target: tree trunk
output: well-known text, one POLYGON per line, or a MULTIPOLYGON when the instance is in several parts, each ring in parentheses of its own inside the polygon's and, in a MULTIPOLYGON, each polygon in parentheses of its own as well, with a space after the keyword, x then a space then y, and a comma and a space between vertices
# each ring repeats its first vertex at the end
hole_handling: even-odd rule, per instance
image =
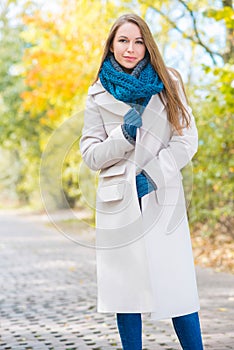
MULTIPOLYGON (((225 51, 223 55, 224 64, 225 63, 229 63, 234 55, 234 29, 226 26, 226 42, 225 51)), ((222 0, 223 7, 229 7, 232 9, 233 9, 232 0, 222 0)))

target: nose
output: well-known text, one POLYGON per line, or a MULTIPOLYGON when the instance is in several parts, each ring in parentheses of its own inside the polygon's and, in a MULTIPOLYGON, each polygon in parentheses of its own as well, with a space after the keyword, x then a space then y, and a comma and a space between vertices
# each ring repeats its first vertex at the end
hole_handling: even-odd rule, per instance
POLYGON ((129 43, 127 51, 129 52, 133 52, 134 50, 133 42, 131 41, 129 41, 129 43))

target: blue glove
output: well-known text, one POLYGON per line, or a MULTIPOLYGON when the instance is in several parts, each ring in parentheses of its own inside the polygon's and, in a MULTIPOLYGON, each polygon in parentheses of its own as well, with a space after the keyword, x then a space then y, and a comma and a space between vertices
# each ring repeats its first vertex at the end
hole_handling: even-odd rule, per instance
POLYGON ((155 190, 157 190, 156 189, 152 182, 142 173, 141 173, 136 176, 136 184, 138 196, 138 198, 140 198, 149 193, 155 190))
POLYGON ((142 122, 141 115, 137 112, 135 108, 131 108, 125 115, 124 118, 124 122, 123 127, 127 134, 135 140, 136 139, 136 135, 137 129, 138 128, 142 126, 142 122))

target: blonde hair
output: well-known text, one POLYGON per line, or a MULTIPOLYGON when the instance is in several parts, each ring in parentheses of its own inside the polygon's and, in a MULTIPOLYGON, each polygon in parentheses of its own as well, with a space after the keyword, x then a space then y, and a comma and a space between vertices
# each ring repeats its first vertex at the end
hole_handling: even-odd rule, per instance
POLYGON ((99 75, 102 65, 110 50, 117 31, 124 23, 129 22, 137 25, 141 32, 145 45, 150 57, 150 61, 155 70, 158 74, 164 85, 164 90, 160 93, 160 97, 166 108, 168 115, 168 120, 181 136, 183 127, 189 127, 190 123, 190 117, 188 112, 182 102, 178 91, 179 87, 177 83, 173 79, 170 74, 171 71, 178 79, 182 88, 182 91, 187 101, 183 83, 179 73, 175 69, 166 67, 157 45, 147 24, 142 18, 135 14, 126 14, 119 17, 113 25, 106 41, 100 66, 96 77, 95 82, 98 80, 99 75))

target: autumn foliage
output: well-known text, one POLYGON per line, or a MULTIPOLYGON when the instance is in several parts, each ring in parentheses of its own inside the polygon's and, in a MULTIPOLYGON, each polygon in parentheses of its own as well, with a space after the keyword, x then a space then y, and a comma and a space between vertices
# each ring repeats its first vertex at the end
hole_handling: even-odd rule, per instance
POLYGON ((84 97, 90 84, 94 78, 101 55, 105 37, 111 23, 111 17, 115 15, 117 9, 113 4, 109 3, 104 7, 100 1, 69 1, 64 0, 61 7, 58 11, 46 13, 36 12, 30 16, 24 16, 24 21, 26 28, 22 35, 29 46, 25 51, 24 57, 25 75, 25 83, 28 89, 22 93, 23 103, 23 108, 30 113, 31 117, 40 115, 40 123, 48 125, 52 127, 65 118, 71 116, 74 112, 83 108, 84 104, 84 97))

